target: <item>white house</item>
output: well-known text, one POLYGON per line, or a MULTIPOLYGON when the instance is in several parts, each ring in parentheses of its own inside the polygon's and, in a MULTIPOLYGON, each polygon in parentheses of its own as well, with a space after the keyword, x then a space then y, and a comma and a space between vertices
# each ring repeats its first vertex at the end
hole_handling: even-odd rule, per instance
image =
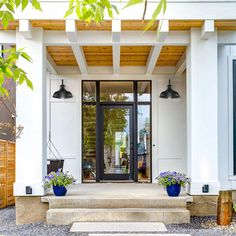
MULTIPOLYGON (((108 18, 99 25, 92 24, 88 25, 79 21, 73 16, 67 19, 62 18, 68 3, 64 1, 41 1, 43 12, 28 10, 16 13, 16 21, 12 23, 9 30, 0 30, 0 45, 15 45, 29 53, 33 60, 32 64, 21 60, 17 63, 27 72, 34 85, 33 92, 24 86, 17 87, 16 97, 17 107, 17 123, 24 126, 23 136, 17 140, 16 157, 16 180, 13 193, 17 196, 16 203, 24 201, 24 206, 30 205, 33 200, 45 195, 43 184, 46 173, 47 159, 55 157, 48 148, 48 141, 58 149, 57 158, 64 158, 64 170, 70 171, 80 183, 95 182, 135 182, 156 183, 155 179, 159 172, 169 170, 184 172, 192 179, 188 192, 192 196, 217 196, 220 189, 236 189, 236 158, 234 150, 234 135, 236 84, 236 1, 200 1, 191 0, 185 1, 173 0, 168 2, 166 15, 160 17, 147 32, 142 32, 148 21, 141 21, 143 8, 139 5, 121 10, 120 17, 112 20, 108 18), (71 92, 73 98, 63 99, 54 98, 52 94, 60 88, 63 79, 66 90, 71 92), (179 93, 180 98, 166 99, 159 96, 166 89, 170 79, 172 89, 179 93), (32 187, 32 194, 26 194, 26 186, 32 187), (204 184, 209 186, 209 191, 203 192, 204 184)), ((146 20, 151 19, 152 9, 157 5, 156 1, 148 3, 146 20)), ((113 1, 121 8, 126 2, 113 1)))

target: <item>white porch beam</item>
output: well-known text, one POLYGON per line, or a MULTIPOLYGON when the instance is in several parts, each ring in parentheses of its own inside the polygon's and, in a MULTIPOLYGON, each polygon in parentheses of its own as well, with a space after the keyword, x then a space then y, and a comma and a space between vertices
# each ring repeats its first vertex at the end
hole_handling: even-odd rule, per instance
POLYGON ((74 42, 78 41, 77 40, 77 29, 75 20, 66 20, 66 33, 69 40, 69 41, 74 42))
POLYGON ((149 55, 147 62, 146 74, 152 74, 155 67, 156 63, 161 51, 162 47, 161 45, 157 45, 159 46, 154 46, 152 47, 150 52, 149 55))
MULTIPOLYGON (((99 45, 101 46, 104 45, 108 46, 113 44, 112 39, 112 32, 104 31, 78 31, 77 33, 78 37, 76 42, 70 42, 65 32, 61 31, 44 31, 45 45, 51 46, 64 45, 70 45, 76 43, 81 46, 86 45, 88 46, 99 45)), ((122 31, 120 35, 120 45, 161 45, 188 45, 190 41, 189 31, 170 31, 164 42, 157 42, 157 33, 152 31, 145 32, 145 33, 138 31, 122 31)))
POLYGON ((76 45, 71 45, 71 47, 73 51, 75 57, 77 61, 77 63, 80 69, 82 75, 83 74, 88 74, 87 65, 86 59, 82 48, 80 47, 82 46, 76 45))
POLYGON ((157 36, 157 40, 160 42, 164 42, 166 39, 169 33, 169 20, 162 20, 159 22, 157 36))
POLYGON ((115 74, 119 74, 120 72, 120 44, 121 26, 121 21, 119 20, 112 20, 112 38, 113 46, 112 44, 113 60, 113 73, 115 74))
POLYGON ((19 32, 23 34, 21 35, 23 35, 25 39, 32 39, 32 35, 31 30, 32 32, 32 27, 30 21, 28 20, 19 20, 19 32))
POLYGON ((47 58, 48 65, 54 74, 58 74, 58 68, 56 64, 52 58, 48 52, 46 56, 47 58))
POLYGON ((77 42, 77 29, 75 20, 66 20, 66 32, 69 42, 71 43, 71 47, 81 72, 81 74, 86 74, 88 73, 87 68, 87 64, 85 56, 83 50, 80 45, 76 44, 73 44, 77 42))
POLYGON ((201 29, 201 38, 204 39, 209 39, 209 37, 211 37, 213 35, 215 30, 214 25, 214 20, 205 20, 201 29))
POLYGON ((185 71, 186 67, 186 51, 181 57, 177 63, 176 67, 175 76, 176 77, 177 77, 181 76, 184 71, 185 71))

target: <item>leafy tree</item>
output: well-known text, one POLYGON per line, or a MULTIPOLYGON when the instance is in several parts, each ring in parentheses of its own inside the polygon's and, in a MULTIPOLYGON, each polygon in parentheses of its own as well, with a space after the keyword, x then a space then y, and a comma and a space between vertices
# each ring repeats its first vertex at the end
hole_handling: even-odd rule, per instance
POLYGON ((14 48, 10 48, 5 50, 0 51, 4 57, 0 57, 0 94, 8 96, 8 91, 6 88, 7 80, 12 79, 18 84, 22 85, 20 84, 26 83, 29 88, 33 89, 33 87, 32 82, 28 79, 27 74, 24 70, 17 66, 16 61, 21 57, 26 60, 30 62, 32 62, 32 61, 29 55, 22 50, 24 49, 17 50, 14 48))

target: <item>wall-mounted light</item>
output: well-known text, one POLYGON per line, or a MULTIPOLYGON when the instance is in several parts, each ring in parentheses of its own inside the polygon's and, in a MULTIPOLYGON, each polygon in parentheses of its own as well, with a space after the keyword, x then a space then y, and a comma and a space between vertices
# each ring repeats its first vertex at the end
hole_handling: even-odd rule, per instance
POLYGON ((210 185, 206 184, 202 186, 202 193, 209 193, 209 186, 210 185))
POLYGON ((171 87, 173 86, 170 84, 170 80, 169 79, 169 84, 167 85, 167 89, 165 91, 161 92, 160 97, 160 98, 164 98, 165 99, 169 98, 169 97, 173 99, 178 98, 180 97, 179 93, 176 91, 174 91, 171 87))
POLYGON ((63 84, 63 80, 62 79, 62 84, 60 85, 60 89, 58 91, 54 92, 53 97, 59 99, 65 98, 64 99, 72 98, 73 96, 71 92, 66 90, 65 87, 64 82, 63 84))

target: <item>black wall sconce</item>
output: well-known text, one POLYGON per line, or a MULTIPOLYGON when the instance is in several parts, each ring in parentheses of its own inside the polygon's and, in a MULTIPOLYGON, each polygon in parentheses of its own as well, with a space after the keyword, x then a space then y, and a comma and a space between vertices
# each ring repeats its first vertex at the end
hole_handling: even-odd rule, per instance
POLYGON ((167 89, 165 91, 161 92, 160 97, 160 98, 164 98, 165 99, 169 98, 169 97, 173 99, 178 98, 180 97, 179 93, 176 91, 174 91, 171 87, 173 86, 170 84, 170 80, 169 79, 169 84, 167 85, 167 89))
POLYGON ((65 86, 63 82, 63 81, 62 79, 62 84, 60 85, 60 89, 58 91, 54 92, 53 97, 59 99, 65 99, 72 98, 73 96, 71 92, 66 90, 65 87, 65 86))

